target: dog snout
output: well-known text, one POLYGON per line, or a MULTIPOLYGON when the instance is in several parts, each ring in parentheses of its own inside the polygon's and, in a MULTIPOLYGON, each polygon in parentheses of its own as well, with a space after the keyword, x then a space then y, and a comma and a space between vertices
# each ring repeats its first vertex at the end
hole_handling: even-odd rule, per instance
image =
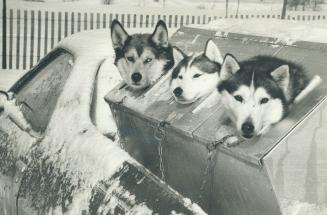
POLYGON ((133 73, 131 77, 132 81, 136 82, 136 83, 140 81, 142 79, 142 75, 140 73, 136 72, 134 73, 133 73))
POLYGON ((183 91, 183 89, 179 87, 178 87, 174 89, 173 92, 176 97, 178 97, 182 95, 183 91))
POLYGON ((253 136, 254 130, 254 124, 253 126, 252 122, 247 122, 243 123, 241 128, 243 133, 243 136, 247 138, 251 138, 253 136))

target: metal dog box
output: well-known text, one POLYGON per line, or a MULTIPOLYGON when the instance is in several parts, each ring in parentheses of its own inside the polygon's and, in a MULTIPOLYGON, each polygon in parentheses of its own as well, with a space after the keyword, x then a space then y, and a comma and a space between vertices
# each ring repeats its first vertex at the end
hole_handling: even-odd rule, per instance
POLYGON ((169 74, 161 78, 158 83, 144 93, 132 92, 124 85, 118 86, 107 95, 105 99, 109 104, 118 126, 121 144, 132 156, 169 185, 185 196, 200 204, 204 210, 211 214, 248 214, 254 215, 269 214, 273 215, 287 213, 288 208, 297 201, 319 205, 327 203, 327 146, 325 142, 327 125, 327 103, 326 98, 327 86, 323 80, 327 80, 326 64, 327 54, 327 45, 307 42, 297 42, 291 45, 280 44, 278 38, 270 38, 236 34, 226 34, 212 31, 183 27, 172 36, 171 42, 186 52, 198 52, 202 50, 207 39, 212 37, 223 53, 233 53, 238 59, 242 60, 259 54, 276 56, 300 63, 312 74, 319 74, 324 82, 293 108, 290 114, 267 133, 259 138, 244 142, 232 147, 228 147, 223 144, 215 145, 214 143, 223 142, 233 131, 224 125, 224 113, 218 98, 211 104, 195 111, 202 101, 189 105, 181 105, 173 101, 169 91, 169 74))

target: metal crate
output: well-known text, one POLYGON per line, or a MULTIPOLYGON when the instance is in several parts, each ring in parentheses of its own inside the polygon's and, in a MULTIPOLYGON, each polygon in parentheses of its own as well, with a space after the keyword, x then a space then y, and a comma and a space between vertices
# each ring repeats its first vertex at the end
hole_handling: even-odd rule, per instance
POLYGON ((223 53, 231 53, 241 60, 260 54, 276 56, 302 64, 312 74, 319 74, 324 82, 297 105, 292 110, 288 116, 276 125, 266 134, 260 137, 232 147, 221 145, 210 149, 213 143, 223 139, 230 131, 221 133, 223 129, 224 112, 218 98, 214 101, 212 106, 204 107, 195 113, 191 113, 203 100, 190 105, 181 105, 173 101, 169 89, 169 74, 161 78, 154 86, 143 93, 133 93, 124 85, 118 86, 107 95, 105 99, 109 104, 118 126, 122 147, 147 168, 183 195, 200 204, 204 210, 211 214, 228 214, 271 215, 282 214, 293 201, 313 203, 317 205, 327 203, 327 145, 325 141, 327 137, 327 104, 325 100, 327 89, 326 81, 327 77, 327 44, 297 42, 291 45, 281 44, 277 38, 270 38, 236 34, 226 34, 206 30, 183 27, 172 36, 171 42, 186 52, 198 52, 202 50, 207 39, 211 37, 223 53))

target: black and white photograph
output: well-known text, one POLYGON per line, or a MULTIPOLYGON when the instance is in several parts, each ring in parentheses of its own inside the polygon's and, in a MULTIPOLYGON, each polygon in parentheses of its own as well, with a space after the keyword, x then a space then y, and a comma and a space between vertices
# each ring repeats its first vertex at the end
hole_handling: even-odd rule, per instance
POLYGON ((1 0, 0 35, 0 215, 327 215, 327 0, 1 0))

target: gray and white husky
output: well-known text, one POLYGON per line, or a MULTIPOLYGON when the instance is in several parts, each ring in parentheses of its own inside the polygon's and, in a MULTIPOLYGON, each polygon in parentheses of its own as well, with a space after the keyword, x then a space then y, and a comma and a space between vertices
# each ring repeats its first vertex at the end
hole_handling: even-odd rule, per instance
POLYGON ((210 38, 207 42, 203 53, 187 56, 183 53, 183 58, 177 65, 174 69, 171 78, 170 89, 176 101, 180 103, 185 104, 192 103, 198 100, 207 96, 215 90, 220 80, 220 72, 221 66, 223 59, 220 51, 213 41, 210 38))
POLYGON ((166 25, 163 21, 159 20, 152 34, 137 34, 129 35, 118 21, 114 20, 111 25, 111 36, 113 47, 115 51, 115 63, 120 73, 122 78, 126 83, 130 87, 134 90, 138 90, 146 88, 150 86, 164 74, 174 66, 173 49, 168 40, 168 33, 166 25))
POLYGON ((242 62, 238 62, 233 55, 227 54, 224 59, 221 70, 221 77, 223 81, 219 85, 218 90, 221 94, 222 102, 229 117, 235 125, 240 134, 246 138, 251 138, 265 132, 275 123, 281 120, 288 112, 290 107, 294 102, 297 96, 305 89, 309 82, 309 80, 304 70, 300 65, 274 57, 266 56, 258 56, 242 62))

